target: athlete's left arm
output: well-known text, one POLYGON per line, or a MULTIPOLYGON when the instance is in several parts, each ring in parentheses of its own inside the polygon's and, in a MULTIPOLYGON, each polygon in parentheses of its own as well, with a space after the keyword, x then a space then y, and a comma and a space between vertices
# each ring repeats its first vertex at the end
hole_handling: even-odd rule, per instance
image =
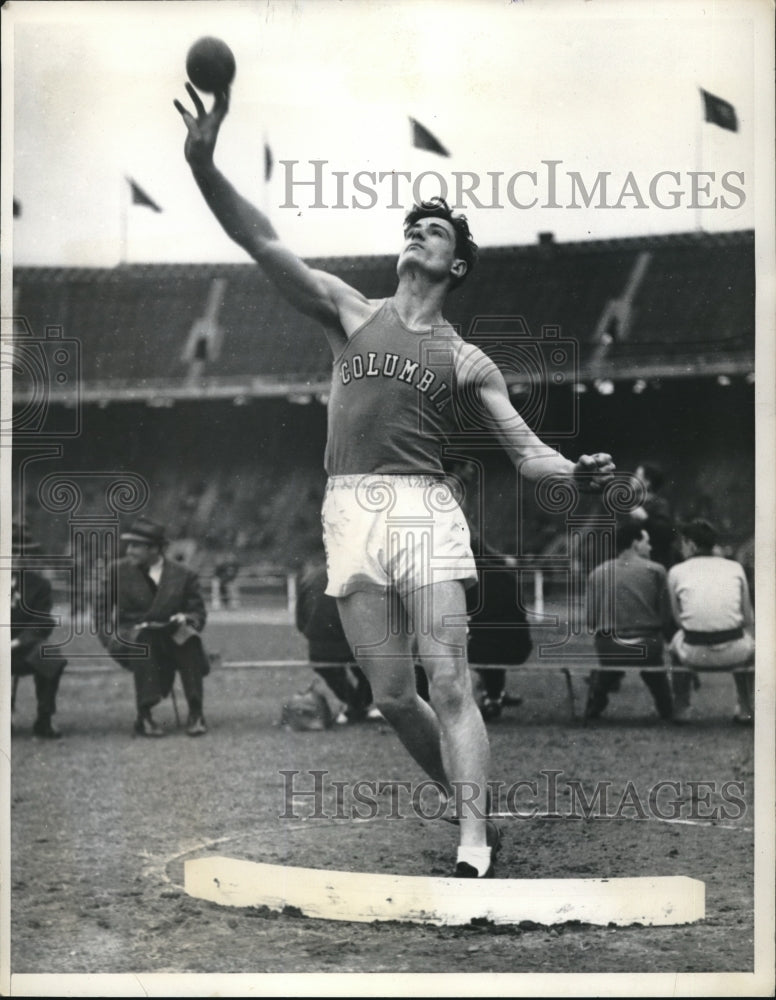
POLYGON ((493 361, 479 349, 469 344, 464 344, 458 355, 456 370, 459 387, 478 410, 483 426, 494 432, 518 471, 533 481, 548 475, 577 476, 580 488, 598 490, 612 479, 615 467, 610 455, 603 453, 581 456, 576 463, 565 458, 556 450, 543 442, 531 429, 512 405, 503 375, 493 361))

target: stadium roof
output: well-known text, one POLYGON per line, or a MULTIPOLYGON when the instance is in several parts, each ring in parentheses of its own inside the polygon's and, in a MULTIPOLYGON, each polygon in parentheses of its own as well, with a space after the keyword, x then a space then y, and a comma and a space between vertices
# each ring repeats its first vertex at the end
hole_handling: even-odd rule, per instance
MULTIPOLYGON (((755 299, 754 232, 743 231, 717 234, 699 232, 560 244, 546 233, 533 245, 483 249, 474 275, 449 299, 448 319, 498 360, 510 383, 533 379, 537 368, 557 386, 609 380, 749 375, 754 371, 755 299)), ((299 314, 281 298, 255 264, 122 265, 112 269, 18 268, 13 273, 17 344, 61 337, 79 341, 80 400, 159 399, 288 395, 326 392, 332 364, 328 347, 317 323, 299 314)), ((388 296, 395 290, 394 256, 312 259, 311 264, 337 274, 372 298, 388 296)), ((69 393, 52 382, 49 401, 67 401, 69 393)), ((30 393, 23 374, 17 371, 17 393, 30 393)))

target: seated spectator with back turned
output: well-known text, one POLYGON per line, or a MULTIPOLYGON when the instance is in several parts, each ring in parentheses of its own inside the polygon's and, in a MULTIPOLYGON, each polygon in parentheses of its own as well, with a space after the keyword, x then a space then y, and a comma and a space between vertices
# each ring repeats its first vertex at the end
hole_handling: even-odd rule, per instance
POLYGON ((649 535, 651 548, 651 559, 668 569, 676 560, 676 544, 674 520, 671 506, 661 492, 665 482, 665 475, 660 465, 654 462, 644 461, 636 468, 635 477, 642 485, 645 492, 643 504, 632 512, 632 517, 640 522, 649 535))
POLYGON ((13 678, 12 713, 15 707, 15 695, 19 677, 33 674, 37 705, 37 716, 33 726, 33 736, 44 739, 59 739, 61 735, 51 722, 56 710, 56 698, 61 676, 67 662, 63 657, 43 655, 42 648, 53 631, 55 620, 51 617, 52 603, 52 588, 48 579, 35 570, 21 568, 20 557, 37 553, 41 547, 23 528, 15 523, 12 527, 12 564, 10 606, 11 620, 11 669, 13 678))
MULTIPOLYGON (((738 562, 713 554, 718 532, 707 520, 696 519, 678 530, 683 561, 673 566, 667 576, 674 617, 680 627, 670 643, 672 663, 696 670, 731 669, 738 697, 734 720, 740 724, 751 725, 753 721, 754 674, 750 668, 754 665, 754 618, 745 571, 738 562)), ((673 677, 675 712, 680 720, 686 719, 690 706, 690 693, 693 681, 693 673, 675 671, 673 677)))
MULTIPOLYGON (((663 665, 664 640, 674 632, 665 568, 651 559, 650 536, 639 521, 626 520, 617 527, 615 538, 616 558, 601 563, 589 574, 587 591, 588 625, 594 632, 595 648, 601 667, 651 667, 663 665)), ((609 694, 619 689, 624 673, 616 670, 593 671, 589 678, 589 689, 585 713, 586 718, 598 718, 607 706, 609 694)), ((659 715, 668 721, 674 715, 671 686, 666 672, 641 670, 641 677, 651 693, 659 715)))
POLYGON ((172 692, 176 670, 180 675, 188 705, 187 734, 193 736, 205 734, 207 729, 203 714, 203 679, 209 672, 209 660, 199 635, 206 621, 206 611, 196 573, 179 562, 165 558, 166 539, 164 526, 140 516, 120 538, 126 543, 126 555, 117 562, 117 590, 113 600, 107 593, 106 608, 98 612, 96 626, 101 642, 119 664, 133 673, 137 708, 135 734, 146 737, 161 737, 165 732, 152 718, 151 709, 172 692))

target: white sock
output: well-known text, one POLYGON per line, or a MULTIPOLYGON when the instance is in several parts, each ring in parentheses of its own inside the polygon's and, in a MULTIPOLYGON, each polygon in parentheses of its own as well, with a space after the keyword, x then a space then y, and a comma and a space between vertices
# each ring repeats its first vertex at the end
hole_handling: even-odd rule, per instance
POLYGON ((464 862, 470 865, 476 869, 479 877, 484 876, 490 866, 491 860, 491 848, 488 846, 481 847, 467 846, 459 846, 457 850, 457 863, 464 862))

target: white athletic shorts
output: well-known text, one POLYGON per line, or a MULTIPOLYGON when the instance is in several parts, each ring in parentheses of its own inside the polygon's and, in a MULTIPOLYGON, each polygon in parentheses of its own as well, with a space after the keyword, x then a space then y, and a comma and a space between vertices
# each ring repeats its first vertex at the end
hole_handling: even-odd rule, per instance
POLYGON ((477 581, 477 571, 470 544, 469 528, 450 483, 443 479, 422 475, 372 475, 331 476, 328 481, 322 511, 323 533, 327 556, 328 582, 326 594, 336 597, 344 597, 355 591, 396 589, 400 594, 407 594, 424 586, 450 580, 461 580, 467 586, 477 581))

